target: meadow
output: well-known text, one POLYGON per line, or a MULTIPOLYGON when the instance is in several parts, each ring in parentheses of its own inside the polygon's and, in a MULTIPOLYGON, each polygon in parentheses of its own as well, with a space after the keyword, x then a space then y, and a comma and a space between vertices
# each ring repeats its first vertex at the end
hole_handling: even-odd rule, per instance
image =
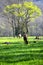
POLYGON ((16 38, 10 37, 0 37, 0 65, 43 65, 43 37, 40 37, 39 41, 38 38, 36 41, 35 37, 30 36, 29 38, 28 36, 28 44, 25 44, 23 38, 18 38, 14 37, 16 38), (5 42, 9 42, 9 44, 5 44, 5 42))

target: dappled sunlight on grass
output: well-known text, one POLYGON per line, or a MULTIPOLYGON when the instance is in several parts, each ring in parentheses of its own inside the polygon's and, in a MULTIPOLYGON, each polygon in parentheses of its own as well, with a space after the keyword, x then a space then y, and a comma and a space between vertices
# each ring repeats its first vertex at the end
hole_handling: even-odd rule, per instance
POLYGON ((6 38, 1 38, 0 41, 0 65, 43 65, 43 41, 39 40, 41 41, 35 40, 35 37, 31 37, 33 38, 29 37, 28 40, 28 44, 25 44, 23 38, 8 38, 4 37, 6 38), (4 42, 11 42, 9 44, 5 44, 4 42), (2 41, 3 40, 5 41, 2 41), (34 42, 35 41, 37 42, 34 42))

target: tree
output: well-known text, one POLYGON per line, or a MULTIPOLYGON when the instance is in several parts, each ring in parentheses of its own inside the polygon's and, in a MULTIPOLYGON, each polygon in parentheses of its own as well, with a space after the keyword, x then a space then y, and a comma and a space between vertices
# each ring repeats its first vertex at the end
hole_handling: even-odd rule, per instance
MULTIPOLYGON (((31 2, 25 2, 21 4, 11 4, 11 5, 7 5, 5 8, 4 11, 6 13, 8 14, 10 13, 11 15, 14 16, 14 18, 16 17, 16 19, 14 19, 16 23, 17 22, 17 28, 18 28, 18 31, 17 32, 20 33, 20 29, 21 31, 28 33, 28 25, 27 26, 28 22, 29 22, 40 16, 41 15, 41 11, 40 8, 37 7, 36 5, 34 5, 34 3, 31 2), (22 24, 20 25, 20 24, 22 24)), ((12 28, 14 28, 13 26, 12 28)), ((14 29, 13 29, 14 30, 14 29)), ((14 31, 13 32, 14 32, 14 31)))
POLYGON ((32 21, 33 20, 39 16, 41 15, 41 10, 35 5, 31 2, 24 2, 23 6, 25 7, 23 8, 25 13, 24 15, 24 19, 26 30, 27 28, 27 34, 28 32, 28 25, 27 27, 28 22, 32 21))

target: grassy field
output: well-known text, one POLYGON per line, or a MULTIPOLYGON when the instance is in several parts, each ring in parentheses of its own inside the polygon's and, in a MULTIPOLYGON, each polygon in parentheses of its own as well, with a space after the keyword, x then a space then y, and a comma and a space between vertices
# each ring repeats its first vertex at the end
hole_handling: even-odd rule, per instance
POLYGON ((25 44, 23 40, 23 38, 18 39, 20 38, 16 38, 10 37, 11 38, 7 37, 3 37, 1 38, 0 36, 0 65, 43 65, 43 37, 39 37, 41 38, 38 40, 35 39, 35 37, 28 37, 28 45, 25 44), (6 45, 8 44, 4 44, 4 42, 10 42, 10 44, 6 45), (35 41, 37 42, 34 42, 35 41))

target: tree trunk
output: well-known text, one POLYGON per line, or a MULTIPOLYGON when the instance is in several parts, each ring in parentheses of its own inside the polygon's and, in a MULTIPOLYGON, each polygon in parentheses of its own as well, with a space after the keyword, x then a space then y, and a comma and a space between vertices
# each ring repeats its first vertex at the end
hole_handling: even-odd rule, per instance
POLYGON ((20 32, 20 24, 18 19, 18 35, 20 32))
POLYGON ((12 20, 12 27, 13 33, 13 37, 15 37, 15 34, 14 31, 15 33, 14 28, 14 24, 12 20))
POLYGON ((25 23, 26 27, 26 32, 28 35, 28 29, 27 22, 25 23))

